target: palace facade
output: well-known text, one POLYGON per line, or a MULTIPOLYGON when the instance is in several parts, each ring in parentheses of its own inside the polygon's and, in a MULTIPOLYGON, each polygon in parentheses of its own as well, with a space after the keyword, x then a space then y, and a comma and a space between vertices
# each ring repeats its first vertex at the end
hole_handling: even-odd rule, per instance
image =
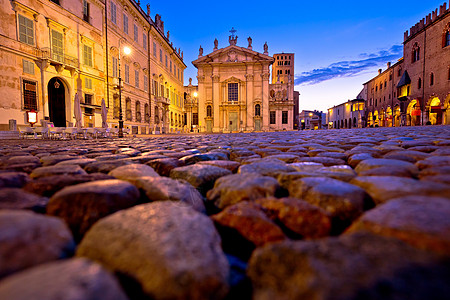
MULTIPOLYGON (((185 88, 186 122, 187 127, 200 132, 240 132, 263 131, 290 130, 294 129, 294 53, 281 53, 269 56, 267 42, 263 47, 264 52, 261 53, 253 50, 252 40, 249 36, 247 48, 236 45, 238 37, 232 34, 229 38, 229 45, 223 48, 219 48, 217 38, 214 42, 214 47, 212 52, 208 54, 203 54, 203 48, 200 46, 198 59, 192 62, 198 70, 198 86, 192 85, 192 80, 185 88), (270 69, 272 65, 272 81, 270 81, 270 69)), ((298 92, 295 97, 298 104, 298 92)))
POLYGON ((364 84, 366 104, 365 116, 367 120, 367 126, 387 126, 387 127, 404 125, 411 126, 429 124, 433 125, 450 124, 450 10, 445 2, 444 4, 424 18, 404 34, 404 57, 394 64, 388 63, 386 70, 380 70, 377 76, 364 84))
POLYGON ((0 86, 3 96, 0 100, 0 130, 8 130, 8 120, 13 119, 19 124, 26 124, 26 111, 37 110, 39 119, 51 122, 56 126, 65 127, 74 125, 74 99, 76 93, 81 99, 84 127, 101 127, 101 100, 105 99, 108 110, 108 127, 117 127, 121 107, 125 126, 134 133, 177 132, 183 128, 184 93, 183 74, 186 67, 183 61, 183 53, 170 42, 170 32, 164 33, 164 23, 158 14, 154 20, 150 17, 150 6, 145 13, 135 0, 25 0, 17 1, 0 0, 0 86), (119 76, 123 84, 119 88, 119 76), (125 47, 131 50, 127 55, 125 47))

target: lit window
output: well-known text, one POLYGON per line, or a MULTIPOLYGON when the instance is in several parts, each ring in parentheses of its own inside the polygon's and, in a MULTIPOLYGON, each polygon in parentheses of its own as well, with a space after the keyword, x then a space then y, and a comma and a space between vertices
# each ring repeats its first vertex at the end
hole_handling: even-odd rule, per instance
POLYGON ((229 83, 228 86, 228 101, 238 101, 238 83, 229 83))
POLYGON ((92 67, 93 63, 92 58, 92 48, 86 45, 83 45, 83 61, 84 65, 86 65, 92 67))

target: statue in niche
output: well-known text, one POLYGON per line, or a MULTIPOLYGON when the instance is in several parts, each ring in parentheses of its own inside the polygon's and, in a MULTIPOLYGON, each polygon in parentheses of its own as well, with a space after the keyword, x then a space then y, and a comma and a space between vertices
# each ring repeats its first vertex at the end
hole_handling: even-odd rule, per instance
POLYGON ((199 56, 203 56, 203 49, 201 45, 200 44, 199 52, 199 56))
POLYGON ((264 53, 268 53, 268 46, 267 42, 265 42, 264 47, 264 53))
POLYGON ((214 41, 214 50, 217 50, 218 48, 218 42, 217 37, 214 41))
POLYGON ((252 48, 252 38, 250 37, 248 37, 247 41, 248 39, 248 48, 252 48))

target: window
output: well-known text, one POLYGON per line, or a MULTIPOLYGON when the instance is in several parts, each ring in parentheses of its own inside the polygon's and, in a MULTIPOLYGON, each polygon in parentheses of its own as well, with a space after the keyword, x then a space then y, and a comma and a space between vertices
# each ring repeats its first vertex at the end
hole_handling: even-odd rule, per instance
POLYGON ((135 23, 134 26, 134 41, 138 43, 138 27, 135 23))
POLYGON ((420 77, 418 80, 418 89, 421 89, 422 85, 422 80, 420 77))
POLYGON ((434 84, 434 73, 431 73, 430 78, 430 86, 433 86, 434 84))
POLYGON ((153 44, 153 54, 155 58, 157 55, 156 43, 154 41, 153 44))
POLYGON ((399 71, 397 72, 398 74, 397 73, 398 77, 401 77, 402 73, 402 69, 401 68, 397 70, 399 71))
POLYGON ((112 76, 114 77, 118 77, 118 59, 116 57, 112 57, 112 72, 113 72, 112 76))
POLYGON ((136 101, 136 120, 137 122, 141 122, 141 106, 139 101, 136 101))
POLYGON ((419 60, 420 58, 420 49, 417 43, 416 43, 413 48, 412 58, 412 62, 415 62, 419 60))
POLYGON ((91 94, 85 94, 85 98, 84 103, 87 104, 92 105, 93 103, 93 95, 91 94))
POLYGON ((123 14, 123 30, 127 35, 128 33, 128 16, 125 14, 123 14))
POLYGON ((23 105, 23 109, 26 110, 30 110, 32 109, 37 110, 37 84, 36 82, 23 79, 22 81, 23 105))
POLYGON ((116 26, 117 24, 117 17, 116 13, 117 9, 116 4, 114 2, 110 2, 111 11, 110 9, 111 17, 112 24, 113 22, 116 26))
POLYGON ((147 49, 147 42, 148 44, 147 37, 147 36, 144 32, 143 35, 143 47, 146 51, 147 49))
POLYGON ((159 52, 160 54, 160 61, 162 64, 163 60, 162 49, 161 48, 159 52))
POLYGON ((238 101, 238 83, 229 83, 228 86, 228 101, 238 101))
POLYGON ((166 54, 165 56, 165 66, 167 69, 168 65, 168 58, 166 54))
POLYGON ((23 73, 34 75, 35 73, 34 66, 34 62, 23 59, 23 73))
POLYGON ((193 113, 192 116, 192 125, 198 125, 198 113, 193 113))
POLYGON ((170 71, 172 74, 172 61, 170 61, 170 71))
POLYGON ((261 116, 261 109, 260 104, 256 104, 255 107, 255 116, 261 116))
POLYGON ((147 123, 151 122, 150 121, 150 114, 149 105, 147 102, 144 106, 144 121, 147 123))
POLYGON ((19 41, 25 43, 29 45, 34 45, 34 27, 33 20, 30 19, 23 16, 19 14, 18 16, 19 26, 19 41))
POLYGON ((90 4, 85 0, 83 0, 83 20, 89 23, 90 21, 90 4))
POLYGON ((57 61, 60 62, 64 62, 63 57, 64 50, 63 49, 63 34, 55 30, 51 30, 52 36, 52 58, 57 61))
POLYGON ((137 70, 135 70, 135 87, 138 88, 139 88, 139 71, 137 70))
POLYGON ((211 105, 208 105, 207 108, 207 117, 212 117, 212 109, 211 105))
POLYGON ((86 45, 83 45, 83 61, 84 65, 86 65, 92 67, 93 63, 92 58, 92 48, 86 45))
POLYGON ((113 97, 113 107, 114 105, 113 111, 113 115, 115 119, 117 119, 119 118, 120 110, 119 96, 118 94, 114 94, 113 97))
POLYGON ((85 88, 88 89, 92 89, 92 79, 90 78, 85 77, 85 88))
POLYGON ((147 93, 148 89, 148 78, 145 74, 144 77, 144 91, 146 91, 147 93))
POLYGON ((450 22, 448 25, 447 23, 446 30, 445 28, 443 36, 442 41, 442 47, 445 47, 450 46, 450 22))
POLYGON ((288 111, 282 111, 282 124, 288 124, 288 111))
POLYGON ((125 82, 128 83, 129 83, 129 65, 125 64, 125 82))
POLYGON ((276 112, 274 111, 270 111, 270 123, 271 125, 276 124, 276 112))
POLYGON ((450 80, 450 68, 449 66, 448 73, 448 80, 450 80))
POLYGON ((126 110, 126 120, 132 121, 132 117, 131 104, 131 100, 128 98, 126 98, 126 106, 125 104, 126 110))

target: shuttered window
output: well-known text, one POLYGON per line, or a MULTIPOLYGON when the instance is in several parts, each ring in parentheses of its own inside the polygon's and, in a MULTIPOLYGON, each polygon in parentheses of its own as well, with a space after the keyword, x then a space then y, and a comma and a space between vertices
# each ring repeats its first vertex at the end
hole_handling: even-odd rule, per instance
POLYGON ((33 20, 30 19, 23 16, 19 14, 18 16, 19 30, 19 41, 25 43, 29 45, 34 45, 34 29, 33 20))

